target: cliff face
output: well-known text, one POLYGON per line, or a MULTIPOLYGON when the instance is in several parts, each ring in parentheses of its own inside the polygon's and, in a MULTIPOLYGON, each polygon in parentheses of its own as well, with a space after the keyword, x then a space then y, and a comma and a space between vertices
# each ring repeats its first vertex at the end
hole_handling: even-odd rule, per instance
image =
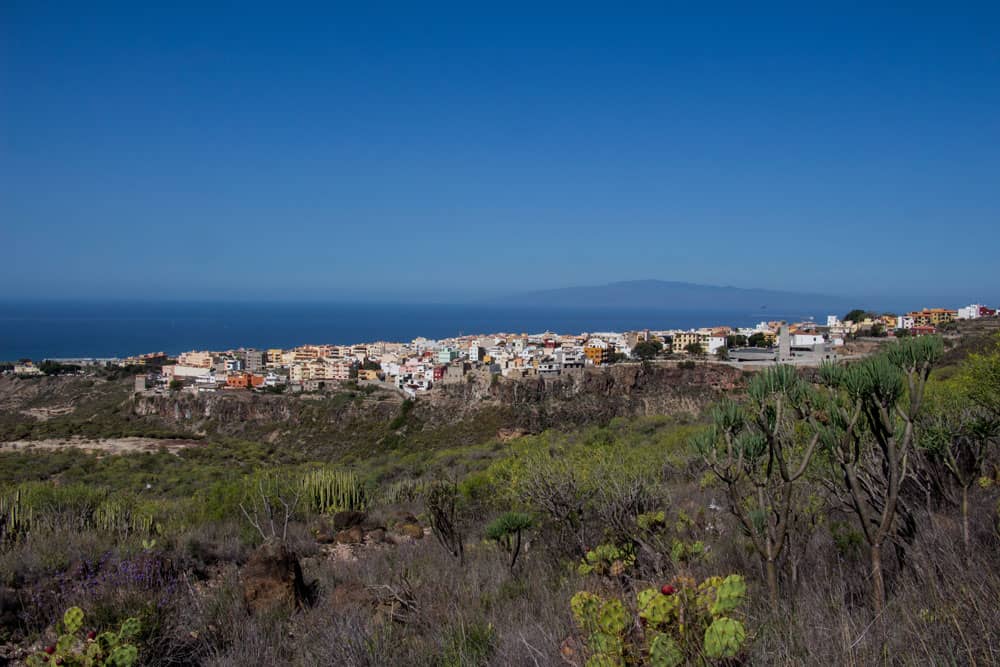
POLYGON ((140 418, 154 418, 180 428, 202 433, 241 437, 250 440, 273 441, 307 444, 334 439, 353 439, 373 426, 390 422, 398 413, 402 399, 393 392, 379 392, 372 396, 344 393, 331 396, 294 396, 253 394, 246 392, 220 392, 220 393, 165 395, 140 395, 133 398, 133 413, 140 418))
POLYGON ((221 424, 230 424, 246 422, 281 422, 290 420, 294 415, 293 400, 278 396, 257 396, 229 394, 180 394, 178 395, 144 395, 136 397, 133 404, 133 414, 140 416, 154 416, 173 422, 185 422, 196 424, 213 420, 221 424))
POLYGON ((415 438, 429 442, 442 433, 459 434, 464 441, 494 437, 499 430, 529 432, 607 422, 616 417, 685 413, 696 415, 725 392, 740 388, 743 378, 738 370, 723 365, 699 364, 693 368, 665 365, 628 364, 601 369, 588 369, 551 378, 506 379, 482 377, 454 385, 442 385, 417 400, 411 411, 403 411, 401 396, 387 389, 368 395, 361 393, 326 396, 277 396, 232 392, 212 394, 139 396, 133 399, 133 413, 140 418, 153 418, 187 431, 232 436, 261 441, 315 444, 336 440, 345 444, 377 443, 388 437, 400 444, 399 438, 415 438))
POLYGON ((696 415, 725 392, 742 388, 742 374, 737 370, 724 365, 700 364, 693 366, 624 364, 602 369, 581 370, 553 378, 508 379, 477 375, 460 384, 439 386, 410 405, 393 389, 367 387, 326 395, 269 395, 238 391, 200 394, 132 394, 128 381, 93 381, 83 378, 45 378, 31 382, 0 382, 0 440, 33 439, 60 436, 117 437, 127 435, 162 437, 233 437, 314 452, 339 452, 403 447, 432 448, 482 442, 498 435, 604 423, 616 417, 685 413, 696 415))
POLYGON ((503 408, 510 418, 510 426, 535 431, 551 428, 605 422, 616 417, 685 413, 696 415, 725 392, 736 390, 742 387, 742 373, 738 370, 724 365, 700 364, 691 369, 672 365, 626 364, 600 369, 588 369, 549 378, 542 377, 467 383, 441 386, 418 406, 417 414, 432 422, 459 416, 468 416, 488 405, 503 408))

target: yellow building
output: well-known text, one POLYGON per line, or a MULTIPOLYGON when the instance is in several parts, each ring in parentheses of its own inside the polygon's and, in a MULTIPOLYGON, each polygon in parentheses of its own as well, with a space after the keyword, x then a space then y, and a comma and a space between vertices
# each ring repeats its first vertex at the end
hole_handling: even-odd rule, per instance
POLYGON ((677 354, 686 353, 687 346, 691 344, 697 344, 701 345, 703 351, 708 351, 710 333, 701 331, 686 331, 673 334, 672 341, 672 352, 677 354))
POLYGON ((915 326, 937 326, 941 324, 954 321, 957 315, 957 311, 943 308, 925 308, 920 311, 910 312, 907 316, 913 318, 913 322, 915 326))
POLYGON ((177 362, 178 365, 202 368, 211 368, 212 364, 212 353, 205 351, 191 351, 182 353, 178 355, 177 362))

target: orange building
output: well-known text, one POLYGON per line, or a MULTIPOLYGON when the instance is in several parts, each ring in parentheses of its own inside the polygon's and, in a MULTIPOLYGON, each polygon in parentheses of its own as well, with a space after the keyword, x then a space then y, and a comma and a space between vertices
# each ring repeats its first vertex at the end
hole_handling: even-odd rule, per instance
POLYGON ((599 339, 594 339, 585 344, 583 349, 584 355, 596 366, 611 362, 611 356, 613 353, 613 347, 608 343, 599 339))
POLYGON ((265 380, 264 376, 247 373, 237 373, 228 375, 226 382, 228 388, 243 389, 250 387, 258 387, 263 385, 265 380))

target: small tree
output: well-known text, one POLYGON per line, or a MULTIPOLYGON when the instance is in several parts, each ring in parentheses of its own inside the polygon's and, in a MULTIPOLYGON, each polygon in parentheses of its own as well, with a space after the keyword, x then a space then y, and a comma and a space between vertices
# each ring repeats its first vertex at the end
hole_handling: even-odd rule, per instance
POLYGON ((437 540, 446 551, 459 560, 460 564, 464 565, 464 540, 459 526, 457 506, 458 491, 456 483, 439 481, 432 484, 426 495, 425 503, 432 530, 437 540))
POLYGON ((298 510, 304 487, 287 476, 258 470, 251 478, 244 492, 244 497, 239 506, 245 518, 265 542, 286 543, 288 525, 298 510))
POLYGON ((768 336, 762 332, 754 332, 747 340, 747 344, 751 347, 763 348, 768 346, 768 336))
POLYGON ((778 560, 787 543, 789 531, 795 520, 798 481, 804 476, 820 438, 817 432, 804 439, 797 426, 805 420, 811 409, 812 392, 792 367, 783 365, 767 369, 752 380, 748 390, 749 402, 743 406, 726 400, 714 409, 712 427, 694 439, 694 446, 715 475, 726 485, 730 511, 735 516, 750 539, 766 571, 771 608, 776 608, 778 601, 778 560))
POLYGON ((824 424, 814 417, 812 422, 843 476, 842 484, 834 487, 856 515, 864 538, 869 547, 873 601, 876 611, 881 612, 886 596, 882 564, 882 545, 891 537, 899 506, 901 484, 910 472, 910 455, 914 440, 914 426, 923 402, 925 386, 933 365, 944 349, 939 337, 905 338, 882 354, 848 367, 828 363, 821 366, 820 377, 830 390, 824 424))
POLYGON ((170 391, 177 391, 181 389, 184 385, 182 381, 177 379, 172 379, 169 383, 168 387, 170 391))
POLYGON ((860 322, 867 318, 872 318, 876 316, 876 314, 870 311, 866 311, 862 309, 853 309, 842 318, 843 321, 860 322))
POLYGON ((991 447, 1000 435, 1000 422, 990 417, 948 402, 940 406, 930 415, 920 423, 918 445, 924 452, 931 465, 938 465, 944 468, 948 475, 959 487, 963 542, 967 554, 971 553, 971 540, 969 522, 969 493, 971 488, 982 475, 991 447))
POLYGON ((532 528, 534 524, 531 515, 515 512, 507 512, 490 523, 486 528, 486 537, 501 546, 510 555, 509 569, 513 574, 522 546, 522 533, 532 528))
POLYGON ((704 354, 704 348, 699 342, 693 342, 686 345, 684 349, 690 355, 695 356, 699 356, 704 354))
POLYGON ((1000 337, 995 337, 995 346, 992 352, 985 354, 971 354, 963 366, 962 388, 965 394, 977 405, 988 414, 995 418, 1000 418, 1000 337))
POLYGON ((655 358, 662 350, 663 346, 661 342, 656 340, 638 342, 632 350, 632 354, 637 358, 644 361, 655 358))

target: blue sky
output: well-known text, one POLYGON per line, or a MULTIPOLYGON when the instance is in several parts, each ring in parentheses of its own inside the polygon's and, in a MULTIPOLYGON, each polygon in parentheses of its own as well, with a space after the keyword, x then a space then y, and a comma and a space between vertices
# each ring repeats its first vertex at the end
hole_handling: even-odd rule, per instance
POLYGON ((954 300, 1000 300, 1000 3, 952 4, 901 9, 814 7, 817 3, 711 5, 714 11, 692 12, 691 4, 409 3, 222 4, 44 3, 11 0, 0 4, 0 161, 0 298, 241 298, 454 300, 533 289, 650 278, 872 297, 909 296, 954 300))

